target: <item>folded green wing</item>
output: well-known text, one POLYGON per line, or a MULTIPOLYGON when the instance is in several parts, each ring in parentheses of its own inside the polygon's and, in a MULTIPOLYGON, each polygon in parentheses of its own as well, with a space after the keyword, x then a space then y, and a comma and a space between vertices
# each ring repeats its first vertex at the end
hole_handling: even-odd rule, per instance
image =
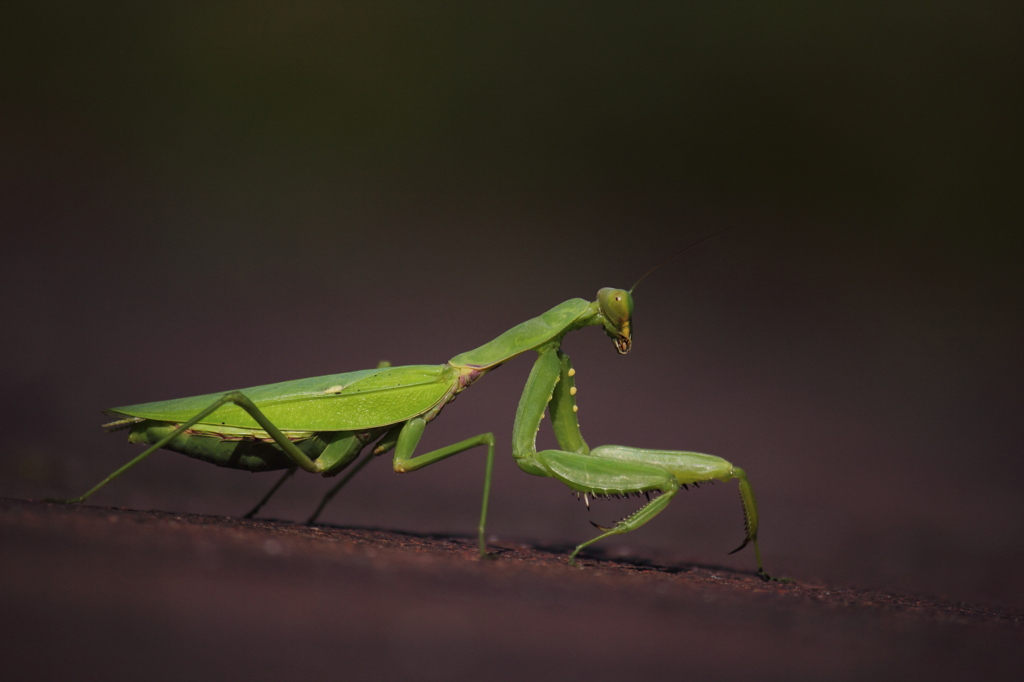
MULTIPOLYGON (((427 411, 442 399, 457 380, 457 371, 447 364, 381 368, 277 383, 241 389, 277 427, 283 430, 318 431, 347 431, 367 429, 401 422, 427 411)), ((185 421, 210 405, 226 392, 115 408, 106 413, 176 423, 185 421)), ((199 423, 259 429, 258 425, 244 410, 233 404, 226 404, 199 423)))

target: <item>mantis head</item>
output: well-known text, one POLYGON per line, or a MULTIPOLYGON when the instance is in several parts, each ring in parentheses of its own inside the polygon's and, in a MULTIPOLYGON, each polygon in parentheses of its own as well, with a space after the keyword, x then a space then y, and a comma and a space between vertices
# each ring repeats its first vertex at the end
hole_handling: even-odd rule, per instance
POLYGON ((597 301, 601 310, 603 327, 607 335, 613 340, 617 351, 621 354, 627 354, 631 347, 631 320, 633 309, 633 299, 630 292, 622 289, 602 288, 598 293, 597 301))

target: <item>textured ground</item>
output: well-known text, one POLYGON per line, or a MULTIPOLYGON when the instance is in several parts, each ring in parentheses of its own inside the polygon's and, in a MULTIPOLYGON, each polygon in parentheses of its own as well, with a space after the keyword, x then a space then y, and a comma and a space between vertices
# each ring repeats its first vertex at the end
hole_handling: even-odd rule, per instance
POLYGON ((387 531, 85 506, 72 507, 0 498, 0 657, 8 679, 222 679, 262 680, 330 676, 334 679, 449 679, 645 678, 657 675, 706 679, 1006 679, 1024 667, 1024 614, 811 583, 764 583, 751 574, 700 565, 659 566, 637 559, 608 560, 600 552, 587 555, 580 571, 564 564, 566 548, 495 544, 493 560, 479 561, 470 538, 404 534, 387 531))

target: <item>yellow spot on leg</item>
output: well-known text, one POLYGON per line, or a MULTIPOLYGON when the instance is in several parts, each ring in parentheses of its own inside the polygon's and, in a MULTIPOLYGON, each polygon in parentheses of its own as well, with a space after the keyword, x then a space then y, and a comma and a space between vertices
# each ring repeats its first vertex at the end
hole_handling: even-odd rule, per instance
POLYGON ((579 405, 573 405, 573 411, 574 413, 578 412, 579 407, 577 406, 579 405))
POLYGON ((577 392, 577 388, 575 386, 570 388, 570 395, 574 396, 577 392))
POLYGON ((567 374, 570 377, 574 376, 576 374, 576 370, 574 368, 570 368, 567 374))

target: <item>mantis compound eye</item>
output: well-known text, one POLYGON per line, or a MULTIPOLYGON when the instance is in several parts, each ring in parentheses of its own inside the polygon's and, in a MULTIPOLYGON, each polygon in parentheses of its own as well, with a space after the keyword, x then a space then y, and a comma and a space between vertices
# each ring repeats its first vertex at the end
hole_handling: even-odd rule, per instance
POLYGON ((598 292, 598 303, 604 320, 603 324, 606 332, 615 344, 617 351, 621 354, 627 353, 631 347, 631 321, 633 309, 633 300, 630 292, 622 289, 604 288, 598 292))

